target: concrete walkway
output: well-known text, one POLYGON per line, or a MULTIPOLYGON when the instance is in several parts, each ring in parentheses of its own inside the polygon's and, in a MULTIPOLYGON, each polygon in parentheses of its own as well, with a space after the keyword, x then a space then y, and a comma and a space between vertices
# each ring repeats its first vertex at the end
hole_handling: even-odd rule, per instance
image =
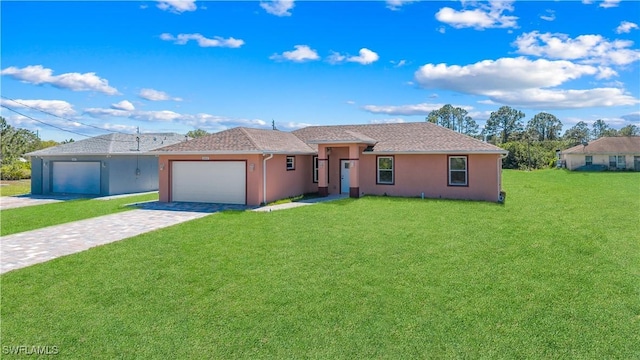
POLYGON ((321 197, 304 200, 286 203, 274 205, 265 206, 253 209, 253 211, 260 212, 269 212, 271 211, 288 209, 303 206, 312 205, 317 203, 330 201, 348 198, 348 194, 340 194, 336 195, 332 195, 325 197, 321 197))
POLYGON ((18 196, 4 196, 0 197, 0 210, 30 206, 40 205, 45 204, 58 202, 81 198, 78 196, 43 196, 21 195, 18 196))
POLYGON ((59 257, 83 251, 93 247, 106 244, 148 232, 206 216, 215 212, 231 209, 238 209, 238 206, 213 205, 203 206, 198 204, 189 211, 189 204, 180 204, 183 208, 165 209, 158 207, 154 209, 139 209, 58 225, 16 234, 0 237, 0 273, 5 273, 12 270, 43 262, 59 257))

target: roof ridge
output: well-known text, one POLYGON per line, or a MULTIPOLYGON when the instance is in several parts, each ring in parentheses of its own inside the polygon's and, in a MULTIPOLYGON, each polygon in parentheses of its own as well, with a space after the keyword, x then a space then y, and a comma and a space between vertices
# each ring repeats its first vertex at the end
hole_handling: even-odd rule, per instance
POLYGON ((239 127, 239 128, 247 137, 252 145, 258 150, 264 150, 258 146, 255 140, 249 133, 245 127, 239 127))

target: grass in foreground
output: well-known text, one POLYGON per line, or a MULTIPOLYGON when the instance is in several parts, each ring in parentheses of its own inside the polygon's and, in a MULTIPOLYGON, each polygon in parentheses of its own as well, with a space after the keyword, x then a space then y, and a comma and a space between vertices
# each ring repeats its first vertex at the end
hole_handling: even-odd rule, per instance
POLYGON ((640 277, 639 200, 640 173, 567 173, 563 171, 518 172, 506 171, 503 178, 508 202, 503 206, 492 203, 376 197, 341 201, 269 213, 233 212, 218 214, 2 275, 2 345, 57 345, 63 357, 86 358, 302 358, 640 358, 640 277))
POLYGON ((83 199, 18 208, 3 210, 0 214, 0 235, 7 235, 41 228, 54 225, 101 216, 133 209, 132 207, 125 207, 124 205, 143 201, 158 200, 158 193, 151 194, 139 195, 108 200, 101 200, 83 199))
POLYGON ((31 183, 30 178, 26 180, 17 180, 13 181, 3 180, 0 182, 3 186, 0 186, 0 196, 8 196, 28 194, 31 192, 31 183))

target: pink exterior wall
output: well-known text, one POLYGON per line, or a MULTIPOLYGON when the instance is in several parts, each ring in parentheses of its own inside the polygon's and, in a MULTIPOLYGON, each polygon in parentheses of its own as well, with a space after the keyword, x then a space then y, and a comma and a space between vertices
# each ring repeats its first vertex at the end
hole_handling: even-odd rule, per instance
POLYGON ((332 146, 330 154, 328 158, 329 160, 328 164, 329 166, 329 175, 328 190, 329 194, 340 194, 340 160, 349 160, 349 150, 348 145, 338 145, 342 147, 332 146))
POLYGON ((312 159, 312 155, 295 155, 295 170, 286 170, 286 155, 274 155, 273 158, 267 161, 267 202, 270 202, 281 199, 317 191, 317 184, 313 183, 312 159))
POLYGON ((394 185, 388 185, 376 184, 377 175, 376 168, 377 157, 373 155, 360 155, 360 196, 370 194, 396 196, 419 197, 424 192, 424 197, 433 198, 468 199, 473 200, 498 201, 501 171, 498 167, 499 155, 495 154, 478 155, 474 154, 468 155, 467 165, 468 169, 468 186, 448 186, 448 155, 433 154, 435 155, 394 155, 394 185))

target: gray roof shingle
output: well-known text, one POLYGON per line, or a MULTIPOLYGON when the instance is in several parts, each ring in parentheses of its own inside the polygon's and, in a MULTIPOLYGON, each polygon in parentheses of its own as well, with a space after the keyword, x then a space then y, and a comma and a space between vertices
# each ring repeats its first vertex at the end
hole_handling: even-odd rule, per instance
POLYGON ((178 143, 185 141, 185 136, 177 133, 159 133, 129 134, 113 133, 90 138, 39 150, 26 154, 28 156, 80 155, 103 154, 120 154, 127 155, 144 153, 165 146, 178 143), (138 145, 137 137, 140 140, 138 145))
POLYGON ((311 154, 315 152, 314 150, 290 132, 240 127, 238 127, 197 138, 189 141, 161 148, 157 152, 224 152, 247 153, 261 153, 265 152, 282 153, 296 153, 311 154))
POLYGON ((185 142, 157 149, 156 152, 172 152, 195 153, 211 152, 224 153, 292 153, 311 154, 317 152, 318 143, 359 143, 373 146, 367 152, 376 153, 462 153, 477 152, 506 154, 506 151, 498 147, 428 122, 357 125, 312 126, 289 132, 239 127, 212 134, 185 142))
POLYGON ((619 154, 623 153, 628 154, 640 154, 640 136, 631 136, 627 137, 602 137, 587 144, 586 146, 578 145, 562 151, 561 154, 619 154))
MULTIPOLYGON (((419 153, 442 152, 455 153, 476 152, 499 153, 506 153, 506 151, 498 147, 428 122, 416 122, 412 123, 377 124, 359 125, 313 126, 293 131, 293 133, 304 141, 311 144, 319 142, 329 143, 333 138, 339 142, 350 134, 356 133, 366 138, 373 140, 375 145, 371 148, 371 153, 410 153, 414 152, 419 153)), ((367 141, 358 141, 364 143, 370 143, 367 141)))

